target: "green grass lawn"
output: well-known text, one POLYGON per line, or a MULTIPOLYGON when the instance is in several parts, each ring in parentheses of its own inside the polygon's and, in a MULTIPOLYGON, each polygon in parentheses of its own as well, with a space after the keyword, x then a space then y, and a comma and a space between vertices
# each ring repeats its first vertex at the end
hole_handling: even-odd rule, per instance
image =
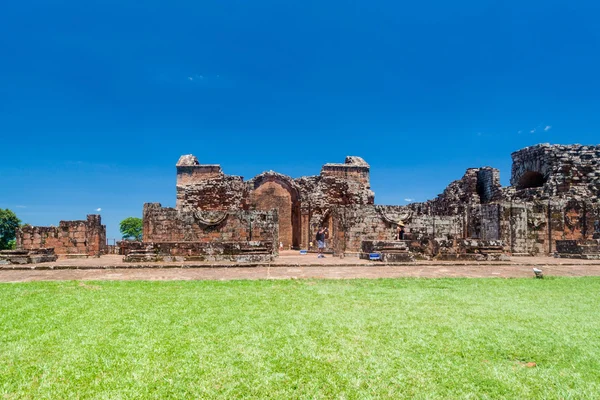
POLYGON ((342 280, 114 282, 47 282, 0 284, 0 399, 47 398, 326 398, 600 398, 600 278, 558 278, 554 279, 412 279, 342 280))

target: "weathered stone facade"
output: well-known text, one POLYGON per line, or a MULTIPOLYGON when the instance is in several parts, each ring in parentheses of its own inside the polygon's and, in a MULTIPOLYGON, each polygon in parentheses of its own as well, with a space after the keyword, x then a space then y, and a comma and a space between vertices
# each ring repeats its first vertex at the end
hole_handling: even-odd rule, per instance
POLYGON ((373 203, 374 196, 370 188, 369 178, 370 166, 359 157, 347 157, 345 164, 324 164, 320 175, 295 179, 275 172, 265 172, 247 181, 241 177, 224 174, 219 165, 201 165, 193 155, 181 156, 177 164, 177 200, 175 209, 162 208, 159 204, 147 204, 144 208, 144 242, 182 241, 245 241, 252 240, 271 241, 286 248, 306 248, 311 240, 317 227, 323 224, 332 226, 331 215, 333 207, 340 205, 367 205, 373 203), (197 213, 219 213, 230 215, 222 224, 209 228, 198 222, 197 213), (254 228, 248 228, 253 222, 254 228))
MULTIPOLYGON (((501 187, 499 170, 490 167, 468 168, 462 178, 453 182, 434 200, 402 206, 374 205, 374 194, 370 188, 370 167, 361 157, 349 156, 340 164, 323 164, 319 175, 294 178, 271 171, 262 173, 247 181, 239 176, 226 175, 219 165, 200 164, 194 155, 183 155, 177 163, 176 208, 166 208, 157 203, 146 203, 143 210, 143 244, 121 243, 120 248, 130 260, 238 260, 268 261, 275 256, 280 248, 308 249, 319 226, 329 227, 328 247, 336 254, 364 255, 366 249, 382 249, 389 252, 388 258, 495 259, 500 249, 509 254, 527 255, 546 254, 568 257, 600 258, 600 146, 539 144, 513 153, 511 187, 501 187), (395 243, 395 232, 400 220, 407 226, 403 244, 395 243)), ((106 252, 106 229, 98 215, 88 215, 86 221, 61 221, 58 227, 23 227, 17 231, 17 256, 52 247, 57 255, 97 256, 106 252)))
POLYGON ((324 164, 318 176, 292 178, 272 171, 263 173, 247 181, 241 177, 225 175, 219 165, 203 165, 192 155, 182 156, 177 164, 177 202, 175 208, 163 208, 158 204, 147 204, 144 208, 144 241, 155 243, 205 243, 257 241, 274 244, 274 253, 280 243, 285 248, 308 248, 318 226, 328 226, 330 231, 329 244, 336 254, 360 253, 363 241, 386 243, 394 239, 395 228, 400 220, 406 223, 408 249, 425 257, 456 257, 495 251, 499 248, 510 254, 551 254, 556 250, 556 240, 588 241, 600 237, 600 146, 554 146, 543 144, 513 152, 512 186, 501 188, 499 171, 491 167, 469 168, 461 179, 453 182, 434 200, 402 206, 383 206, 374 204, 374 195, 370 188, 370 166, 360 157, 347 157, 344 164, 324 164))
POLYGON ((59 227, 24 226, 16 231, 16 247, 20 250, 34 250, 46 248, 53 248, 56 255, 76 255, 99 256, 105 253, 106 243, 106 226, 101 224, 101 219, 100 215, 88 215, 86 220, 66 221, 60 221, 59 227))

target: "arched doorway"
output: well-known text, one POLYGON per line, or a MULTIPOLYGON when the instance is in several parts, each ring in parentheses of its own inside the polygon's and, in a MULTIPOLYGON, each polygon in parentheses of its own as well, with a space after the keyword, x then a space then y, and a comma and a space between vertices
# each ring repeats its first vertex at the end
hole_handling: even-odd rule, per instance
POLYGON ((300 248, 301 219, 299 195, 298 190, 291 179, 285 176, 274 173, 266 173, 260 175, 252 180, 250 196, 250 207, 255 209, 268 211, 274 209, 278 209, 279 229, 279 240, 283 245, 284 250, 292 248, 296 249, 300 248))

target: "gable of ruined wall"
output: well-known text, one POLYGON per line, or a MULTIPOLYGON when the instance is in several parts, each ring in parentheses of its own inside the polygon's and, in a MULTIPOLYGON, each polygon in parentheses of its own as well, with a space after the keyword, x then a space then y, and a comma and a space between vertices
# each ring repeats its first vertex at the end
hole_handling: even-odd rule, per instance
POLYGON ((239 210, 245 208, 247 204, 248 192, 247 185, 243 182, 243 178, 238 176, 223 175, 218 177, 203 180, 194 184, 182 185, 177 185, 177 209, 186 210, 239 210))

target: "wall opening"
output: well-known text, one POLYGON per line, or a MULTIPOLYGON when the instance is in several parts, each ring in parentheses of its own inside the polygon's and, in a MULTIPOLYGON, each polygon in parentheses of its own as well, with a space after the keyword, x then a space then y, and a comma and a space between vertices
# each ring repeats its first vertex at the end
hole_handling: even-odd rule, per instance
MULTIPOLYGON (((251 193, 250 202, 255 209, 267 211, 273 209, 278 209, 279 225, 279 240, 285 249, 293 248, 295 249, 300 247, 301 220, 300 205, 297 193, 294 189, 290 188, 287 182, 277 179, 263 179, 251 193)), ((275 245, 279 246, 279 242, 275 245)))
POLYGON ((541 173, 534 171, 526 171, 521 177, 518 182, 517 189, 523 189, 541 187, 546 183, 546 179, 541 173))
POLYGON ((487 170, 480 170, 477 172, 476 191, 479 196, 481 203, 485 203, 489 202, 492 196, 493 192, 491 185, 493 177, 491 171, 487 170))

